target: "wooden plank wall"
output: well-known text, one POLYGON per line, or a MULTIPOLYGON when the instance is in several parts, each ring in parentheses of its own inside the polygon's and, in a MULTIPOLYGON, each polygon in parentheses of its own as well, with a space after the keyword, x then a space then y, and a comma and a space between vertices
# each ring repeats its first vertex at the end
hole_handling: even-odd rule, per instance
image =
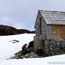
POLYGON ((52 25, 52 34, 53 38, 65 38, 65 26, 63 25, 52 25))

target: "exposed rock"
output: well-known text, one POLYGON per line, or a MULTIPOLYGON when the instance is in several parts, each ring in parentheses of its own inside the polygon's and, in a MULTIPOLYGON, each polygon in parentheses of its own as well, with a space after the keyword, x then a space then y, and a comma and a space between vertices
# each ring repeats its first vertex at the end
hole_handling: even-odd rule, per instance
POLYGON ((27 54, 23 57, 28 58, 30 57, 30 54, 27 54))
POLYGON ((14 56, 10 58, 8 59, 18 59, 18 56, 14 56))
POLYGON ((37 58, 38 56, 36 53, 32 52, 30 53, 25 55, 24 57, 27 58, 37 58))
POLYGON ((18 59, 29 58, 38 58, 39 57, 36 53, 32 52, 30 53, 26 53, 28 54, 22 55, 18 54, 8 59, 18 59))
POLYGON ((9 42, 15 43, 19 42, 19 40, 12 40, 10 41, 9 42))
POLYGON ((38 56, 36 53, 32 52, 30 54, 30 58, 37 58, 38 56))
POLYGON ((40 57, 35 53, 34 52, 32 49, 33 48, 29 49, 28 48, 29 52, 24 55, 22 53, 24 52, 22 50, 15 54, 16 55, 8 59, 18 59, 29 58, 35 58, 40 57))

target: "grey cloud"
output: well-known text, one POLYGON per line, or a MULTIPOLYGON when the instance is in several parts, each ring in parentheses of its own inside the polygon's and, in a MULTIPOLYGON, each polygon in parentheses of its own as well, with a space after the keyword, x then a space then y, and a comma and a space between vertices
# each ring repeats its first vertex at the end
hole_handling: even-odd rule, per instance
POLYGON ((37 14, 38 10, 41 10, 39 9, 44 10, 60 10, 64 11, 65 10, 64 5, 65 7, 65 0, 0 0, 0 24, 3 24, 10 25, 17 28, 26 28, 32 30, 34 29, 34 26, 37 14))

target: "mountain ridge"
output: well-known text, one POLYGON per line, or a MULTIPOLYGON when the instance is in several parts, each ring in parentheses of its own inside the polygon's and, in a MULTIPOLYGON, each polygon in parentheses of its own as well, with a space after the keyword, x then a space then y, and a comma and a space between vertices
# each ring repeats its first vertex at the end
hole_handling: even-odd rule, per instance
POLYGON ((0 36, 7 35, 13 35, 26 33, 35 33, 35 31, 31 31, 26 29, 18 29, 14 27, 6 25, 0 25, 0 36))

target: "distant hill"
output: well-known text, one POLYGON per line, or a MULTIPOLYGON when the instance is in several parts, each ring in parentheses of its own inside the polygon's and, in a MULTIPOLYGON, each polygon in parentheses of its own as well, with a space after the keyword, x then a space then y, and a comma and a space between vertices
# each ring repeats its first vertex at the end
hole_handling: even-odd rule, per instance
POLYGON ((35 33, 35 31, 32 31, 24 29, 17 29, 17 33, 19 34, 24 33, 35 33))
POLYGON ((13 35, 26 33, 35 33, 35 31, 31 31, 26 29, 17 29, 13 27, 5 25, 0 25, 0 36, 7 35, 13 35))

